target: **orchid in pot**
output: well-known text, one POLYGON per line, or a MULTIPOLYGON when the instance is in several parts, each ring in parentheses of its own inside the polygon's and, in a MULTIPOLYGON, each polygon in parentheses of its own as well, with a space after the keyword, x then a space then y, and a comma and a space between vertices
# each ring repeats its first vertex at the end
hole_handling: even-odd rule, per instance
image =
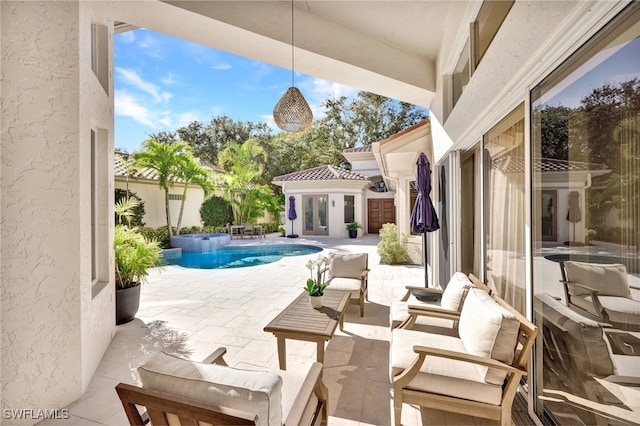
POLYGON ((326 264, 328 259, 324 256, 319 256, 315 261, 309 260, 306 265, 310 272, 310 278, 308 278, 304 290, 310 295, 310 303, 312 307, 317 308, 322 307, 322 297, 327 286, 325 283, 326 264), (315 273, 315 279, 314 276, 314 271, 315 273))

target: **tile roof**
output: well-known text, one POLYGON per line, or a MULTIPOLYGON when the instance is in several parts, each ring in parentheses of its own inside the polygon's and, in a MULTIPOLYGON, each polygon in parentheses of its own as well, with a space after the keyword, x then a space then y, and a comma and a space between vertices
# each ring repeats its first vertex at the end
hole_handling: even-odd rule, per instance
MULTIPOLYGON (((127 178, 127 165, 128 165, 133 163, 133 159, 129 153, 115 151, 114 156, 114 175, 118 177, 127 178)), ((156 171, 149 168, 136 168, 129 176, 129 178, 149 180, 157 180, 158 176, 156 171)), ((212 164, 200 160, 201 166, 207 167, 216 171, 220 171, 219 167, 211 165, 212 164)), ((176 182, 181 182, 181 180, 177 178, 176 182)))
POLYGON ((369 179, 362 175, 343 168, 331 165, 326 165, 313 168, 275 177, 274 181, 280 182, 301 181, 339 180, 351 180, 368 181, 369 179))
MULTIPOLYGON (((543 158, 535 158, 533 168, 535 171, 550 172, 588 171, 607 171, 607 165, 600 163, 591 163, 543 158)), ((524 173, 525 169, 524 164, 524 158, 513 156, 505 156, 492 160, 493 168, 501 170, 506 173, 524 173)))
POLYGON ((359 146, 361 147, 355 147, 347 149, 344 150, 343 153, 352 153, 371 152, 372 150, 372 145, 368 144, 370 145, 359 146))

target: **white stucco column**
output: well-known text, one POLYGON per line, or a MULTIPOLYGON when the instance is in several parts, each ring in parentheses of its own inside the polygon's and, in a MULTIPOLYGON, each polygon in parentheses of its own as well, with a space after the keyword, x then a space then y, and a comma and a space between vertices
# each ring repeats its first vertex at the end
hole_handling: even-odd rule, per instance
MULTIPOLYGON (((91 129, 97 129, 105 162, 112 161, 113 142, 112 81, 105 89, 96 78, 91 77, 91 24, 95 18, 82 2, 23 2, 1 1, 1 109, 0 190, 1 203, 0 240, 2 294, 0 309, 1 352, 0 359, 2 413, 6 409, 54 409, 64 407, 81 396, 115 332, 111 252, 110 246, 112 227, 104 218, 109 217, 113 222, 113 207, 107 203, 113 200, 113 184, 101 179, 98 204, 107 212, 101 218, 99 248, 103 284, 97 288, 92 281, 91 254, 91 129)), ((28 418, 20 421, 4 419, 8 424, 31 424, 43 419, 28 418)), ((103 178, 112 168, 100 162, 103 178)))

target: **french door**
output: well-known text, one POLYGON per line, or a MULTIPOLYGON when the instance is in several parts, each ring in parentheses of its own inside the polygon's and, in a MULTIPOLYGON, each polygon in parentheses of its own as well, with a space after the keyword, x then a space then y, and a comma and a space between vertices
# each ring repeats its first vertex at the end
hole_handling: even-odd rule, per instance
POLYGON ((328 235, 328 220, 327 216, 328 212, 327 206, 328 204, 328 195, 325 194, 321 195, 306 195, 302 196, 304 221, 303 228, 303 234, 312 235, 328 235))

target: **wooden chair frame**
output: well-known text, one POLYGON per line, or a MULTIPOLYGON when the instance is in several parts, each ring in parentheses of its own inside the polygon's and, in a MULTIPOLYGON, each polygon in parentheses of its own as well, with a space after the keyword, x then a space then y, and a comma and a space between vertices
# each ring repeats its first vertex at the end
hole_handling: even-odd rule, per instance
MULTIPOLYGON (((393 378, 394 398, 394 417, 396 426, 401 424, 402 403, 416 404, 420 406, 501 421, 501 425, 512 425, 511 413, 513 401, 519 385, 521 377, 528 374, 527 365, 536 336, 538 332, 538 328, 521 314, 499 297, 493 296, 494 300, 517 316, 520 322, 518 343, 517 348, 519 352, 515 351, 514 361, 511 365, 492 359, 432 347, 418 346, 413 347, 416 357, 410 366, 393 378), (469 362, 503 370, 509 374, 503 386, 503 391, 500 405, 494 405, 433 393, 414 390, 406 387, 417 375, 427 356, 444 358, 469 362)), ((414 315, 442 316, 442 311, 437 312, 414 311, 414 315)), ((459 313, 446 313, 448 319, 459 319, 459 313)))
MULTIPOLYGON (((364 311, 365 301, 368 301, 368 274, 370 270, 368 267, 368 254, 364 253, 366 254, 365 261, 365 268, 362 272, 359 278, 361 282, 358 299, 350 298, 349 303, 356 300, 360 307, 360 317, 364 317, 364 311)), ((320 282, 322 276, 329 268, 328 264, 322 270, 318 270, 317 277, 318 282, 320 282)), ((326 288, 330 288, 330 286, 326 288)))
MULTIPOLYGON (((169 424, 168 413, 175 414, 182 425, 196 425, 200 422, 204 422, 214 425, 253 425, 257 423, 257 415, 225 407, 208 405, 182 397, 129 384, 119 383, 115 388, 122 403, 129 422, 133 426, 144 426, 150 423, 157 426, 169 424), (137 406, 143 407, 147 410, 141 414, 137 406)), ((323 365, 316 362, 311 367, 297 395, 292 408, 284 422, 285 425, 297 425, 310 423, 316 425, 327 422, 328 414, 327 406, 328 398, 328 390, 321 380, 323 365), (311 402, 314 394, 318 401, 310 415, 307 408, 311 402)), ((222 357, 226 352, 226 348, 219 348, 202 362, 222 365, 227 365, 222 357)))

